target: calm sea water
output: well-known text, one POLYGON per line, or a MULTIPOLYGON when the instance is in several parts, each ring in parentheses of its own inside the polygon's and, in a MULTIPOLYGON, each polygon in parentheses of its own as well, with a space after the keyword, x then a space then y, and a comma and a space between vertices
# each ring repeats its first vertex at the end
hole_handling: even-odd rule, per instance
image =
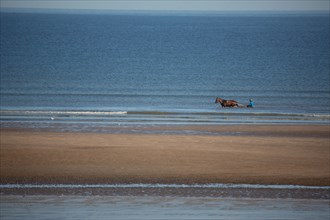
POLYGON ((2 126, 37 124, 54 123, 145 124, 177 124, 188 123, 207 124, 230 123, 329 123, 330 119, 329 68, 330 64, 329 27, 329 15, 207 15, 203 16, 185 15, 141 15, 81 14, 43 14, 1 13, 1 118, 2 126), (245 105, 251 97, 255 103, 255 108, 223 109, 213 102, 217 96, 227 99, 234 99, 245 105))

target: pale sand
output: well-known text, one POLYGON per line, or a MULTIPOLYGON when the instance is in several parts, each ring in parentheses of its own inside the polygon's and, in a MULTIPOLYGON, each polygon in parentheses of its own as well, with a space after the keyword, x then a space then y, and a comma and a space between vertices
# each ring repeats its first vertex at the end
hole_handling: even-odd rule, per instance
POLYGON ((241 183, 266 184, 330 185, 330 175, 329 156, 330 152, 329 139, 329 126, 252 126, 200 126, 190 127, 190 129, 209 131, 216 130, 220 131, 242 132, 241 136, 164 135, 146 134, 114 134, 80 133, 36 132, 25 130, 15 130, 1 129, 1 183, 241 183), (244 131, 248 131, 248 135, 244 135, 244 131))

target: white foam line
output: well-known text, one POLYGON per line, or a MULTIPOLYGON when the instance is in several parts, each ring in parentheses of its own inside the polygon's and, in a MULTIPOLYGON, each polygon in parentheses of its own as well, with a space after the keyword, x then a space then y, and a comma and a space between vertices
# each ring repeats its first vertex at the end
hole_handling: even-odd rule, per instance
POLYGON ((26 110, 21 110, 23 111, 18 110, 16 111, 2 110, 1 113, 9 114, 9 113, 13 112, 17 114, 28 114, 35 115, 39 114, 43 115, 54 114, 59 115, 63 114, 80 115, 116 115, 127 114, 127 111, 48 111, 30 110, 32 111, 26 110))
POLYGON ((45 188, 49 189, 64 188, 71 188, 69 189, 76 188, 215 188, 222 189, 235 188, 258 189, 330 189, 330 186, 314 186, 292 185, 270 185, 248 184, 190 184, 133 184, 0 184, 0 189, 17 189, 15 188, 26 189, 33 188, 40 189, 45 188))
POLYGON ((81 115, 116 115, 127 114, 127 111, 121 111, 111 112, 93 111, 51 111, 48 113, 53 114, 64 114, 81 115))

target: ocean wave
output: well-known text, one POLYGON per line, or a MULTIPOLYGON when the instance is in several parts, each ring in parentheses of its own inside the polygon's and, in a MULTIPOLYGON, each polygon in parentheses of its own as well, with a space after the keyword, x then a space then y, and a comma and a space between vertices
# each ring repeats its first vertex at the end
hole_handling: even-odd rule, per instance
POLYGON ((211 115, 215 116, 219 115, 228 116, 277 116, 306 117, 316 117, 329 118, 330 120, 330 114, 323 114, 303 113, 282 113, 262 112, 188 112, 190 111, 184 112, 164 111, 128 111, 127 114, 146 115, 188 115, 186 114, 193 115, 211 115))
POLYGON ((181 110, 175 111, 171 110, 167 111, 159 110, 161 111, 147 110, 137 111, 123 110, 117 111, 95 110, 0 110, 0 121, 4 127, 6 122, 9 127, 11 123, 21 122, 26 124, 41 123, 46 123, 50 124, 55 123, 69 123, 80 124, 87 123, 90 127, 92 124, 113 125, 138 125, 142 124, 149 125, 168 125, 173 124, 177 125, 182 124, 247 124, 254 123, 259 124, 268 123, 305 123, 330 124, 330 114, 324 114, 303 113, 271 112, 252 112, 242 111, 239 109, 233 109, 230 111, 226 109, 226 111, 185 111, 181 110))
POLYGON ((294 117, 302 117, 317 118, 330 119, 330 114, 324 114, 302 113, 298 113, 264 112, 231 112, 199 111, 194 112, 192 111, 137 111, 116 111, 80 110, 82 111, 76 110, 0 110, 0 115, 3 116, 43 116, 47 115, 62 116, 95 116, 118 115, 148 115, 155 116, 160 115, 179 116, 185 117, 190 116, 195 117, 202 116, 206 116, 243 117, 283 117, 287 118, 294 117))

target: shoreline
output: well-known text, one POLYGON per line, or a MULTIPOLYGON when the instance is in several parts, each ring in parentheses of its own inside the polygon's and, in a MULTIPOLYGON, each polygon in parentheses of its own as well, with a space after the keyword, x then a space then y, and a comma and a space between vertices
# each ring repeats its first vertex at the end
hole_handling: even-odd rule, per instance
POLYGON ((278 123, 271 123, 261 124, 257 123, 255 124, 219 124, 214 125, 210 124, 203 125, 199 124, 194 124, 190 125, 186 124, 174 124, 152 125, 147 124, 145 125, 112 125, 104 126, 100 125, 94 126, 82 126, 85 128, 71 128, 70 126, 58 125, 50 127, 40 128, 42 127, 33 127, 5 126, 0 128, 0 131, 26 132, 34 132, 65 133, 98 134, 139 134, 162 135, 187 135, 210 136, 256 136, 289 137, 313 137, 328 138, 330 141, 330 124, 313 124, 305 123, 307 124, 284 123, 276 124, 278 123))
POLYGON ((249 184, 295 185, 318 186, 330 186, 329 149, 329 126, 323 125, 232 125, 221 126, 158 126, 151 129, 159 130, 161 134, 150 134, 142 133, 134 134, 128 133, 124 134, 75 132, 70 133, 46 131, 36 131, 32 129, 1 129, 1 184, 18 183, 47 184, 122 184, 145 183, 182 184, 203 184, 216 183, 249 184), (168 131, 175 130, 215 132, 215 135, 167 134, 163 130, 168 131))
POLYGON ((156 184, 152 185, 150 184, 106 185, 73 185, 22 185, 18 186, 8 185, 0 185, 0 195, 23 195, 27 196, 42 195, 53 195, 62 196, 66 195, 75 196, 155 196, 184 197, 199 197, 222 198, 257 198, 280 199, 301 199, 330 200, 329 187, 284 186, 280 185, 265 185, 260 187, 259 185, 231 185, 221 184, 222 186, 199 185, 197 188, 196 185, 170 185, 164 186, 156 184))

